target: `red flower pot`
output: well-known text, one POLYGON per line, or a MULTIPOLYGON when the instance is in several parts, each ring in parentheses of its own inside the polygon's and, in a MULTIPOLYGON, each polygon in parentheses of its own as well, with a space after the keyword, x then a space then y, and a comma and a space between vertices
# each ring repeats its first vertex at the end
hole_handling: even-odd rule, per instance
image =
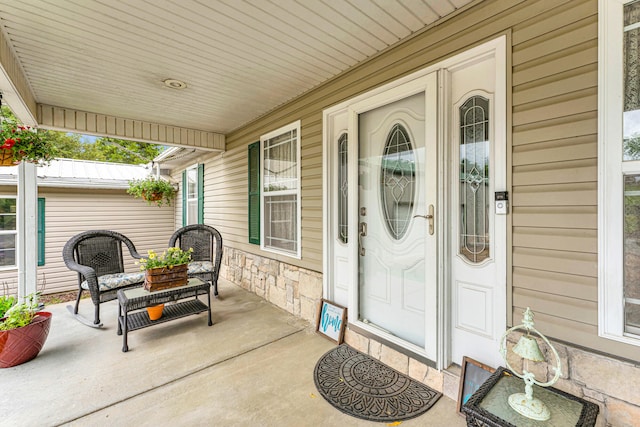
POLYGON ((35 358, 43 347, 50 329, 51 319, 52 314, 49 312, 37 312, 35 318, 29 325, 22 327, 5 331, 0 331, 0 368, 6 368, 15 366, 26 362, 35 358))

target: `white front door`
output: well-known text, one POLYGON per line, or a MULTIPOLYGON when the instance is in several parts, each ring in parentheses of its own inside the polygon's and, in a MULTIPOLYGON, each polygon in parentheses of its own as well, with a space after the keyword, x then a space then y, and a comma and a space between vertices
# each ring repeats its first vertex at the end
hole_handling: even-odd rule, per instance
POLYGON ((433 216, 428 218, 429 212, 433 212, 437 197, 437 173, 435 104, 437 99, 435 74, 353 106, 353 114, 357 115, 358 153, 358 320, 389 340, 401 342, 430 358, 436 358, 437 326, 437 235, 433 216))
POLYGON ((495 212, 494 193, 506 190, 506 84, 505 41, 502 37, 433 65, 424 70, 325 111, 325 251, 325 295, 348 307, 349 323, 386 341, 434 361, 440 369, 450 362, 460 363, 465 355, 493 366, 499 366, 498 340, 506 325, 506 215, 495 212))

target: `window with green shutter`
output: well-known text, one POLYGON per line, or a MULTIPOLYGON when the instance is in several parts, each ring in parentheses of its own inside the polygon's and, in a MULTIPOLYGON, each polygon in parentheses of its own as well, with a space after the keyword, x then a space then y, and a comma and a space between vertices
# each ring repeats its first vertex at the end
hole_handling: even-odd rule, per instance
POLYGON ((248 145, 248 229, 249 243, 256 244, 260 244, 260 141, 248 145))
POLYGON ((182 225, 200 224, 204 223, 204 164, 198 164, 190 167, 183 171, 182 182, 182 225))

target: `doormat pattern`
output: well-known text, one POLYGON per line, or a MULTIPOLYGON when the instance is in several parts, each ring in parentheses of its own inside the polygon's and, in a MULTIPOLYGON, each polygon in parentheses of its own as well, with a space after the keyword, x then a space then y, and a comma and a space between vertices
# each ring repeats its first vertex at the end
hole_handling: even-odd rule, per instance
POLYGON ((435 404, 442 394, 412 379, 368 356, 346 345, 342 344, 323 355, 317 363, 314 372, 314 380, 319 393, 331 404, 339 410, 349 415, 366 420, 383 422, 407 420, 423 414, 435 404))

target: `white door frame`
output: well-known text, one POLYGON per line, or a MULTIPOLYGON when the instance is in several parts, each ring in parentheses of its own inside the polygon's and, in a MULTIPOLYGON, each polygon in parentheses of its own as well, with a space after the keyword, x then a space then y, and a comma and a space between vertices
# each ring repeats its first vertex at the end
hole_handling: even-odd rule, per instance
MULTIPOLYGON (((332 284, 335 278, 333 268, 333 248, 336 224, 332 219, 336 207, 332 197, 334 192, 331 184, 336 181, 333 175, 334 169, 331 162, 335 157, 335 148, 331 140, 331 120, 333 116, 351 112, 349 118, 349 182, 357 182, 357 133, 350 131, 357 128, 352 107, 363 101, 377 96, 392 89, 397 88, 428 75, 450 67, 455 67, 466 61, 473 61, 488 55, 495 55, 498 81, 506 85, 506 36, 499 37, 409 75, 348 100, 323 111, 323 272, 323 295, 330 300, 334 294, 332 284)), ((450 272, 448 256, 448 225, 443 217, 443 210, 449 201, 443 191, 446 175, 441 167, 438 172, 440 190, 437 210, 436 227, 442 233, 439 244, 437 309, 438 313, 438 345, 435 361, 438 369, 445 369, 451 361, 450 345, 451 341, 451 294, 444 285, 450 278, 450 272)), ((357 188, 349 187, 349 229, 348 240, 354 247, 349 252, 348 262, 357 266, 358 258, 357 250, 358 196, 357 188)), ((503 118, 501 124, 495 127, 496 138, 506 143, 506 87, 501 87, 502 95, 496 97, 495 111, 503 118)), ((495 251, 504 259, 504 270, 500 275, 500 281, 504 291, 498 297, 497 305, 506 310, 506 246, 495 251)), ((358 281, 357 267, 352 270, 350 279, 352 292, 349 291, 348 304, 351 308, 357 303, 358 281)), ((444 135, 447 128, 449 119, 446 114, 438 114, 438 135, 444 135)), ((349 322, 368 331, 367 326, 357 321, 357 310, 349 310, 349 322)), ((444 101, 447 95, 443 89, 443 81, 446 77, 442 75, 439 83, 439 98, 444 101)), ((496 330, 506 329, 506 314, 502 323, 496 326, 496 330)), ((443 153, 444 138, 439 138, 439 153, 443 153)), ((400 90, 397 99, 401 99, 408 91, 400 90)), ((382 105, 393 101, 390 99, 380 100, 382 105)), ((506 154, 501 167, 506 168, 506 154)), ((406 348, 412 352, 416 349, 406 348)), ((372 333, 379 335, 374 329, 372 333)))

